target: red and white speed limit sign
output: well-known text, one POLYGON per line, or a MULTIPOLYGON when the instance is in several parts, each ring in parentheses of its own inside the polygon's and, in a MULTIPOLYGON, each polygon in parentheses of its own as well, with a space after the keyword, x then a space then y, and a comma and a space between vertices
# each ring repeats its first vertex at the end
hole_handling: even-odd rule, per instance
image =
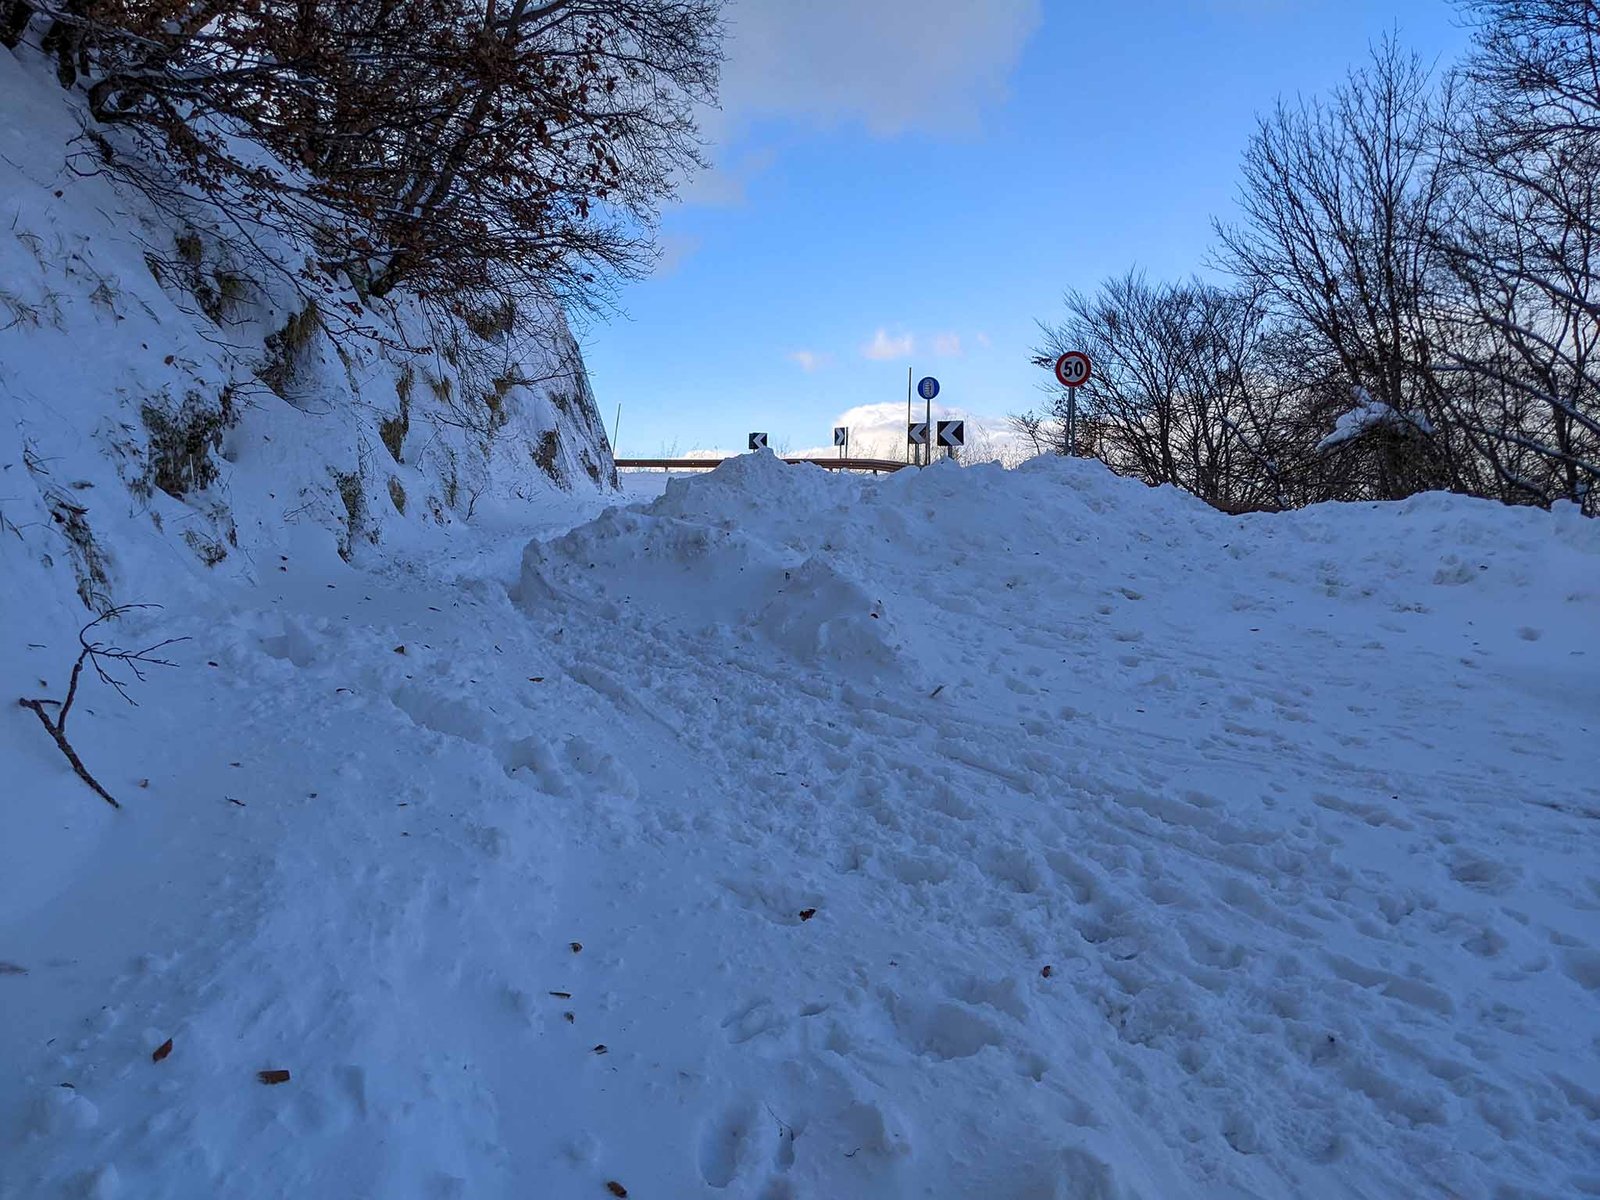
POLYGON ((1055 363, 1055 376, 1063 386, 1074 389, 1082 386, 1088 382, 1092 374, 1092 364, 1088 356, 1082 352, 1073 351, 1063 354, 1055 363))

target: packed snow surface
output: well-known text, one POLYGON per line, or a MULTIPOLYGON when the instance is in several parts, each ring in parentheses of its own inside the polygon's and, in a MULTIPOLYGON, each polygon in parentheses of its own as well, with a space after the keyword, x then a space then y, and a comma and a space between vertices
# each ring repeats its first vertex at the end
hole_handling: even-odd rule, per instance
MULTIPOLYGON (((189 635, 126 705, 92 679, 72 718, 79 751, 126 807, 115 813, 78 782, 28 710, 0 722, 0 1064, 0 1193, 7 1197, 712 1198, 752 1200, 1584 1197, 1600 1188, 1600 522, 1443 496, 1237 519, 1075 461, 842 479, 757 455, 606 513, 578 497, 419 540, 380 562, 342 563, 328 538, 293 541, 246 582, 185 576, 116 632, 121 644, 189 635)), ((11 695, 60 695, 75 644, 70 609, 20 598, 7 583, 0 668, 11 695)))

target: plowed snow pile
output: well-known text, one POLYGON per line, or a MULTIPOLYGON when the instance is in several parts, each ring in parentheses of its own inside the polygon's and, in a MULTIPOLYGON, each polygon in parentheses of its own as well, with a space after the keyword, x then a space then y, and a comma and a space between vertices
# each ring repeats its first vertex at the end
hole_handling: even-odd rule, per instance
MULTIPOLYGON (((8 1197, 504 1197, 775 1200, 1578 1197, 1600 1193, 1600 522, 1445 497, 1236 519, 1077 462, 841 480, 757 455, 527 546, 528 529, 418 547, 404 561, 365 571, 306 545, 248 587, 188 588, 116 640, 192 635, 128 707, 100 688, 74 716, 78 748, 127 807, 116 813, 81 786, 27 710, 0 725, 8 781, 0 821, 0 1193, 8 1197)), ((60 694, 77 617, 6 594, 0 665, 10 694, 60 694)))

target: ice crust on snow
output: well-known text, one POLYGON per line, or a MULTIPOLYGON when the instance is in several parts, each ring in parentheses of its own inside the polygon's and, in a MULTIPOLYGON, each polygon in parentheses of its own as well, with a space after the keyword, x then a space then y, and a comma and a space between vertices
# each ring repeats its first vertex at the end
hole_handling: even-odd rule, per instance
MULTIPOLYGON (((180 670, 151 677, 135 710, 94 695, 78 736, 129 810, 116 815, 78 785, 37 727, 0 725, 13 790, 0 799, 0 959, 26 969, 0 978, 0 1195, 501 1197, 607 1195, 807 1200, 907 1197, 1097 1200, 1581 1196, 1595 1192, 1600 1151, 1599 730, 1600 524, 1447 496, 1234 518, 1077 461, 841 479, 758 454, 605 513, 584 498, 355 564, 300 552, 258 585, 178 589, 158 627, 195 636, 180 670)), ((6 590, 0 663, 14 692, 59 672, 71 628, 6 590)))

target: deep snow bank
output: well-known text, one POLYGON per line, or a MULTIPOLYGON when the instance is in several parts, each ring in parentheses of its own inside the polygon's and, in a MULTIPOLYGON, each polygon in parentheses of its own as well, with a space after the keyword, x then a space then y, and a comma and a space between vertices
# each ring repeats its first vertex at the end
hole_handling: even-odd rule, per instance
MULTIPOLYGON (((1596 1154, 1600 877, 1592 867, 1600 810, 1600 525, 1444 496, 1232 520, 1173 490, 1149 491, 1088 464, 1042 459, 1018 471, 944 469, 875 481, 832 477, 760 455, 669 486, 661 499, 528 547, 515 596, 526 612, 576 638, 568 613, 595 610, 609 625, 597 636, 630 650, 603 686, 669 724, 718 805, 703 884, 760 919, 726 918, 705 968, 736 990, 706 1076, 729 1079, 730 1109, 699 1134, 703 1180, 763 1195, 1104 1197, 1585 1194, 1596 1154), (830 928, 791 943, 782 932, 814 905, 830 928), (813 1123, 796 1163, 781 1146, 797 1111, 813 1123), (737 844, 748 867, 716 868, 737 844)), ((687 1171, 668 1194, 697 1194, 687 1171)))
MULTIPOLYGON (((196 635, 182 670, 152 677, 139 710, 95 702, 79 733, 129 811, 115 815, 75 783, 37 728, 7 727, 17 793, 0 798, 0 819, 31 851, 0 909, 0 1062, 0 1195, 510 1197, 738 1197, 742 1200, 1269 1200, 1373 1197, 1572 1198, 1600 1192, 1600 871, 1596 871, 1600 524, 1442 496, 1237 520, 1078 462, 842 479, 752 456, 544 538, 469 530, 451 544, 368 564, 297 552, 256 586, 204 591, 167 620, 196 635)), ((59 651, 8 651, 18 674, 59 651)))

